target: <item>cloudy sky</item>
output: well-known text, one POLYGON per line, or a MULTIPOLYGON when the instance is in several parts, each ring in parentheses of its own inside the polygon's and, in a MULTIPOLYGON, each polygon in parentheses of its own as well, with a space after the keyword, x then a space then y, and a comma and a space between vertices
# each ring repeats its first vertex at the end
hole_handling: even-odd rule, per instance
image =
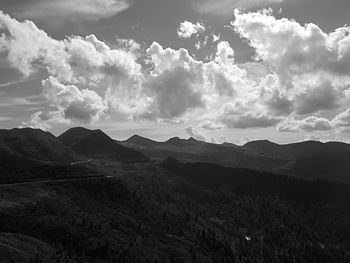
POLYGON ((190 136, 206 141, 220 143, 226 141, 241 144, 250 140, 267 139, 281 143, 295 142, 309 139, 350 141, 350 26, 350 0, 101 0, 0 0, 0 128, 29 127, 42 128, 57 135, 70 127, 79 126, 102 129, 116 139, 124 139, 136 133, 159 141, 175 136, 186 138, 190 136))

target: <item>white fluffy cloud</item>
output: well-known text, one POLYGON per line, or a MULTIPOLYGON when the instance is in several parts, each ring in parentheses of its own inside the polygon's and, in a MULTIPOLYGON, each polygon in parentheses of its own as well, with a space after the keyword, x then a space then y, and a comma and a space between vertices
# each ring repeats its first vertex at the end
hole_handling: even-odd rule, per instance
POLYGON ((328 119, 315 117, 316 116, 310 116, 306 118, 301 120, 296 120, 293 118, 287 120, 279 125, 278 130, 282 132, 295 132, 304 131, 308 132, 321 131, 328 131, 332 129, 332 127, 331 123, 328 119))
MULTIPOLYGON (((98 120, 103 116, 117 114, 133 119, 172 120, 183 116, 198 109, 210 110, 223 97, 227 99, 235 97, 236 89, 243 88, 246 84, 246 71, 234 64, 234 53, 228 42, 219 42, 217 53, 213 61, 206 63, 197 60, 190 55, 186 49, 175 50, 170 48, 164 48, 159 44, 155 42, 147 49, 145 55, 148 61, 149 69, 142 67, 135 52, 135 45, 125 45, 125 40, 117 41, 118 45, 123 47, 113 49, 92 35, 84 37, 72 36, 62 40, 55 40, 39 29, 30 21, 20 22, 0 12, 0 27, 3 31, 0 40, 0 50, 12 67, 23 73, 26 77, 44 68, 49 76, 43 83, 43 92, 54 112, 59 111, 65 120, 79 122, 88 122, 98 120)), ((34 119, 38 121, 43 114, 37 114, 34 119)), ((42 118, 44 122, 49 118, 42 118)))
POLYGON ((206 29, 205 28, 203 24, 197 22, 195 25, 194 23, 187 21, 185 21, 180 24, 180 25, 177 32, 179 37, 187 39, 192 37, 192 35, 196 35, 204 33, 206 29))
POLYGON ((277 19, 271 15, 271 11, 265 10, 261 12, 249 13, 240 13, 237 9, 235 12, 236 19, 232 24, 241 37, 247 39, 249 44, 256 50, 256 59, 261 60, 268 64, 271 70, 278 76, 279 84, 277 88, 280 98, 293 104, 293 111, 299 114, 309 114, 327 110, 339 108, 346 91, 350 83, 350 44, 349 27, 342 27, 328 34, 324 32, 315 24, 309 24, 301 25, 295 21, 286 19, 277 19))
POLYGON ((216 139, 213 137, 208 136, 203 132, 202 131, 191 126, 189 128, 188 126, 185 130, 189 136, 199 141, 202 141, 210 143, 217 143, 216 139))
MULTIPOLYGON (((114 116, 136 120, 169 121, 176 122, 183 121, 200 127, 196 129, 191 126, 186 132, 211 142, 205 135, 204 130, 264 128, 278 126, 278 131, 287 131, 326 132, 331 130, 346 131, 350 123, 348 119, 350 76, 350 30, 347 26, 325 34, 318 26, 311 24, 301 25, 295 21, 286 19, 277 19, 268 11, 249 13, 242 13, 235 11, 236 18, 233 24, 235 31, 256 50, 256 61, 240 65, 234 60, 235 52, 227 41, 217 42, 216 52, 208 62, 198 60, 185 49, 166 48, 154 41, 145 51, 133 40, 117 39, 115 47, 108 45, 93 35, 84 37, 72 36, 62 40, 53 39, 29 21, 20 22, 0 12, 0 55, 6 58, 9 64, 27 77, 38 71, 45 71, 47 75, 43 81, 43 93, 50 107, 48 111, 41 111, 33 115, 27 125, 47 128, 55 123, 81 122, 86 123, 114 116), (322 117, 338 115, 333 119, 328 120, 322 117)), ((186 38, 205 30, 200 24, 192 24, 192 30, 179 30, 179 34, 186 38)))
POLYGON ((152 119, 153 118, 170 119, 178 117, 182 115, 189 110, 193 110, 197 108, 203 108, 208 109, 220 99, 224 96, 233 97, 236 89, 245 86, 246 72, 234 64, 233 55, 233 51, 227 42, 223 42, 218 45, 218 51, 215 60, 207 63, 197 60, 190 56, 186 49, 175 50, 170 48, 164 49, 159 43, 153 43, 147 51, 150 60, 154 67, 144 84, 144 92, 150 97, 151 103, 145 112, 141 117, 152 119))
POLYGON ((312 116, 307 117, 304 119, 296 120, 292 117, 283 122, 279 125, 278 130, 282 132, 297 132, 301 131, 312 132, 316 131, 321 132, 333 130, 337 133, 344 132, 348 133, 350 130, 350 107, 344 111, 339 113, 331 120, 324 118, 312 116))
POLYGON ((19 127, 19 128, 28 127, 36 129, 48 130, 52 128, 52 125, 54 125, 58 123, 64 124, 68 124, 72 123, 68 120, 64 118, 62 110, 59 110, 55 111, 50 111, 46 112, 40 111, 33 114, 31 116, 29 121, 22 122, 22 123, 19 127))
POLYGON ((333 120, 332 121, 332 125, 337 128, 341 130, 339 131, 349 132, 350 130, 350 108, 348 108, 348 109, 343 112, 342 112, 335 116, 333 120))
POLYGON ((206 120, 199 125, 202 129, 212 131, 225 129, 226 127, 223 123, 208 121, 210 120, 206 120))
POLYGON ((111 17, 123 11, 131 6, 132 2, 128 0, 61 0, 57 1, 47 0, 37 0, 27 4, 25 4, 20 8, 15 11, 16 16, 23 18, 37 19, 56 20, 63 21, 63 18, 71 20, 98 20, 111 17))
POLYGON ((84 123, 89 123, 94 120, 98 120, 104 113, 107 109, 107 106, 103 100, 95 91, 86 89, 79 90, 76 86, 72 85, 65 85, 61 83, 53 77, 49 77, 48 79, 43 81, 44 94, 53 107, 57 107, 58 109, 62 109, 65 119, 73 120, 84 123))
POLYGON ((46 69, 50 77, 44 82, 44 92, 50 104, 58 108, 65 108, 65 118, 84 121, 98 119, 103 111, 113 110, 122 114, 136 114, 138 106, 142 104, 143 100, 139 99, 141 86, 144 77, 142 72, 142 68, 133 52, 123 49, 112 49, 93 35, 84 38, 73 36, 61 41, 56 40, 50 37, 43 31, 39 29, 30 21, 19 22, 0 12, 0 27, 3 31, 0 40, 0 50, 2 55, 6 57, 11 66, 28 76, 39 70, 46 69))
POLYGON ((43 31, 39 29, 30 21, 19 22, 0 12, 0 28, 4 32, 0 39, 0 53, 6 57, 11 66, 28 76, 39 70, 45 68, 50 77, 43 82, 44 92, 49 103, 59 109, 63 108, 67 119, 78 120, 84 122, 97 119, 102 116, 102 112, 113 111, 126 115, 135 114, 139 107, 143 102, 140 91, 143 79, 142 68, 133 52, 125 49, 112 49, 93 35, 83 38, 75 36, 59 41, 50 37, 43 31))

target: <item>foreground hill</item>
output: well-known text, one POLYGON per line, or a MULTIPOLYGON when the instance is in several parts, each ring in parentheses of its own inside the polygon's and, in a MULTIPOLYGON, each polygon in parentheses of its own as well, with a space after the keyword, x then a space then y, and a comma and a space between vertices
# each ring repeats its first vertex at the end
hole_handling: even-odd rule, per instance
POLYGON ((83 128, 72 128, 62 134, 58 138, 68 147, 77 153, 81 155, 89 158, 102 159, 114 159, 125 162, 148 162, 148 158, 138 151, 133 149, 128 148, 118 143, 112 139, 107 135, 100 130, 90 130, 83 128))
POLYGON ((270 171, 278 167, 286 165, 289 161, 276 157, 271 157, 263 155, 254 151, 230 144, 223 144, 221 145, 202 142, 191 138, 187 140, 176 137, 170 139, 164 142, 157 142, 135 135, 125 141, 119 142, 126 146, 142 152, 150 158, 161 159, 168 157, 172 157, 179 160, 197 162, 210 162, 231 167, 241 167, 253 169, 270 171))
POLYGON ((70 150, 59 140, 55 136, 48 132, 45 132, 39 129, 24 128, 24 129, 0 130, 0 152, 12 155, 16 155, 22 158, 29 159, 46 162, 57 163, 68 163, 82 159, 70 150))
MULTIPOLYGON (((80 128, 70 130, 60 136, 61 142, 52 135, 36 130, 21 130, 2 138, 0 152, 0 262, 50 262, 54 263, 87 262, 122 262, 128 263, 161 262, 168 263, 179 262, 190 263, 194 262, 213 263, 236 262, 245 263, 252 262, 271 263, 290 262, 345 263, 350 262, 350 185, 324 180, 305 180, 251 169, 227 167, 211 163, 210 161, 249 165, 255 168, 281 160, 265 156, 250 149, 229 144, 219 145, 202 143, 193 139, 185 140, 174 138, 162 143, 135 136, 123 144, 137 144, 138 149, 152 153, 158 158, 167 159, 161 163, 153 162, 141 163, 147 159, 144 155, 119 144, 99 130, 94 131, 80 128), (74 151, 89 158, 105 159, 92 161, 88 165, 46 162, 25 157, 30 153, 37 154, 39 159, 48 160, 59 158, 65 151, 68 155, 74 151), (177 155, 193 162, 181 162, 166 155, 177 155), (195 162, 202 157, 203 163, 195 162), (10 138, 9 143, 3 138, 10 138)), ((322 172, 338 172, 346 177, 348 166, 342 166, 347 160, 347 152, 336 154, 332 152, 328 155, 314 155, 293 159, 295 172, 303 178, 329 178, 322 172)), ((291 163, 289 157, 282 160, 291 163)))
POLYGON ((51 262, 55 263, 70 262, 124 262, 128 263, 161 262, 167 263, 180 262, 188 263, 197 262, 209 263, 232 262, 246 263, 251 262, 271 263, 292 262, 343 263, 350 261, 350 232, 349 187, 325 181, 311 182, 243 169, 228 168, 206 163, 183 163, 169 159, 160 167, 156 164, 126 164, 117 171, 118 179, 111 177, 93 178, 89 180, 45 183, 41 184, 0 188, 0 251, 5 262, 51 262))

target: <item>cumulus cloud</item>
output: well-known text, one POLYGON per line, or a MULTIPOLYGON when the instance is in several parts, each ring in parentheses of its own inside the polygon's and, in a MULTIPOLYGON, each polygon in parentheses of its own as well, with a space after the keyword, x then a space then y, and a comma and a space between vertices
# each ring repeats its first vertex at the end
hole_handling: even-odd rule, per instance
MULTIPOLYGON (((21 23, 0 11, 0 29, 2 34, 0 40, 0 52, 7 54, 7 60, 13 68, 16 68, 26 76, 29 76, 34 70, 33 64, 36 61, 43 58, 47 53, 56 54, 51 56, 57 58, 66 56, 62 51, 63 47, 62 43, 53 40, 43 31, 38 29, 32 21, 25 21, 21 23)), ((61 59, 55 61, 51 60, 50 61, 48 56, 45 60, 47 64, 52 64, 57 68, 62 66, 62 70, 68 70, 63 68, 65 65, 61 65, 61 59)))
POLYGON ((277 113, 288 115, 293 112, 302 115, 316 113, 326 110, 338 109, 342 104, 350 83, 349 75, 350 69, 350 28, 345 26, 337 29, 333 32, 327 34, 314 24, 300 25, 297 21, 286 19, 276 19, 269 10, 244 14, 235 9, 235 20, 232 24, 239 35, 248 40, 248 43, 256 50, 256 59, 268 64, 269 68, 278 80, 272 89, 265 86, 265 90, 269 90, 270 98, 266 105, 277 113))
POLYGON ((263 113, 246 113, 248 114, 236 115, 223 115, 221 121, 229 128, 245 129, 250 128, 265 128, 273 126, 280 122, 280 119, 263 113))
POLYGON ((333 120, 332 121, 332 125, 337 128, 341 130, 342 131, 349 132, 350 130, 350 108, 348 108, 348 109, 343 112, 342 112, 335 116, 333 120))
POLYGON ((221 130, 227 127, 222 123, 217 122, 215 121, 205 120, 204 122, 199 125, 202 129, 212 131, 219 130, 221 130))
POLYGON ((208 108, 212 104, 216 102, 223 96, 233 97, 235 93, 235 89, 244 86, 246 73, 234 64, 233 56, 234 52, 227 42, 223 42, 218 45, 218 50, 215 60, 207 63, 197 60, 190 56, 186 49, 175 50, 170 48, 164 49, 159 43, 153 43, 146 52, 154 66, 144 85, 144 92, 150 96, 151 100, 150 105, 142 116, 149 119, 156 118, 171 119, 182 115, 189 110, 200 108, 208 108))
POLYGON ((208 136, 200 130, 195 128, 191 126, 189 128, 188 126, 185 130, 189 136, 199 141, 202 141, 210 143, 217 143, 216 139, 213 137, 208 136))
MULTIPOLYGON (((84 123, 98 120, 102 117, 116 114, 132 119, 169 120, 180 118, 188 113, 197 109, 208 109, 220 101, 220 97, 234 98, 237 89, 246 85, 246 71, 234 64, 234 53, 228 42, 219 42, 215 58, 207 63, 197 60, 190 55, 186 49, 175 50, 171 48, 164 48, 159 44, 155 42, 147 49, 144 55, 147 59, 148 68, 143 68, 138 61, 138 44, 122 39, 117 40, 118 48, 112 48, 92 35, 84 37, 72 36, 62 40, 55 40, 39 29, 30 21, 20 22, 0 12, 0 27, 3 31, 0 40, 0 46, 1 54, 6 57, 11 66, 23 73, 26 78, 37 71, 45 69, 48 75, 47 79, 43 81, 43 92, 50 106, 61 112, 64 119, 71 121, 84 123)), ((47 118, 35 118, 35 120, 44 120, 47 118)))
POLYGON ((247 39, 252 47, 256 50, 257 58, 269 63, 271 69, 280 76, 282 84, 292 86, 295 79, 292 77, 299 75, 298 81, 304 76, 310 79, 310 73, 315 74, 319 74, 324 72, 340 76, 348 76, 350 65, 349 55, 350 45, 349 27, 345 27, 339 28, 328 34, 324 32, 315 24, 305 24, 304 26, 293 20, 284 19, 277 19, 272 15, 271 11, 265 10, 261 12, 249 13, 242 13, 235 9, 235 20, 232 24, 241 37, 247 39))
POLYGON ((177 32, 178 36, 181 38, 189 39, 190 38, 194 35, 196 35, 204 33, 206 29, 205 29, 204 25, 198 22, 195 24, 191 22, 187 21, 185 21, 180 24, 180 25, 177 32))
MULTIPOLYGON (((43 93, 50 107, 47 113, 43 110, 33 115, 27 125, 35 126, 43 124, 45 129, 56 123, 74 122, 87 123, 114 116, 127 119, 194 123, 198 128, 190 127, 187 132, 203 139, 206 131, 229 129, 266 128, 279 125, 278 131, 289 131, 324 132, 332 130, 345 131, 348 124, 347 120, 348 112, 342 112, 348 107, 350 80, 350 30, 347 26, 326 34, 314 24, 301 25, 295 21, 286 19, 275 19, 270 11, 247 13, 235 12, 236 18, 233 24, 235 31, 256 50, 256 62, 237 64, 234 51, 228 42, 217 40, 216 51, 209 60, 202 61, 189 54, 188 50, 182 48, 177 50, 154 42, 145 51, 133 40, 117 38, 114 46, 108 45, 93 35, 83 37, 71 36, 61 40, 53 39, 29 21, 20 22, 0 12, 0 55, 6 58, 9 64, 28 78, 38 71, 45 71, 47 75, 42 82, 43 93), (330 116, 330 110, 335 115, 339 113, 332 121, 317 116, 330 116)), ((198 32, 182 30, 183 37, 190 37, 198 32)))
POLYGON ((218 42, 221 38, 221 33, 217 34, 216 36, 216 34, 212 34, 213 42, 214 43, 218 42))
POLYGON ((58 111, 49 111, 45 112, 41 111, 35 113, 31 115, 30 120, 25 122, 22 122, 19 128, 28 127, 36 129, 40 129, 45 131, 51 129, 53 125, 59 123, 66 124, 70 124, 71 122, 63 117, 64 113, 60 110, 56 110, 58 111))
POLYGON ((332 129, 332 127, 331 123, 328 119, 315 117, 316 116, 310 116, 308 117, 300 120, 296 120, 293 118, 291 118, 287 120, 279 125, 278 130, 282 132, 297 132, 304 131, 308 132, 321 131, 328 131, 332 129))
POLYGON ((98 120, 104 113, 107 109, 106 105, 102 98, 94 91, 86 89, 79 90, 76 86, 72 85, 67 85, 61 84, 58 80, 53 77, 49 77, 48 79, 43 81, 44 94, 53 107, 57 107, 58 109, 62 109, 65 119, 74 120, 83 123, 89 123, 94 120, 98 120))
POLYGON ((12 67, 20 71, 25 77, 45 68, 50 77, 43 82, 44 93, 49 103, 59 109, 64 108, 65 118, 85 122, 98 119, 103 112, 113 110, 122 114, 134 114, 143 102, 139 97, 143 77, 142 68, 133 52, 125 49, 112 49, 93 35, 83 38, 76 36, 69 37, 64 40, 59 41, 52 38, 29 21, 20 22, 0 12, 0 27, 3 31, 0 40, 0 53, 5 56, 12 67))
POLYGON ((45 0, 37 0, 23 6, 15 10, 15 15, 21 18, 53 20, 65 21, 63 19, 76 20, 92 20, 96 21, 105 18, 111 17, 125 10, 131 6, 132 2, 128 0, 61 0, 57 1, 45 0))
POLYGON ((278 126, 278 130, 282 132, 297 132, 301 131, 312 132, 318 131, 319 132, 323 132, 332 130, 337 133, 344 132, 348 133, 350 130, 350 107, 344 111, 337 114, 333 119, 329 120, 325 118, 310 116, 303 119, 297 120, 293 117, 289 118, 278 126))

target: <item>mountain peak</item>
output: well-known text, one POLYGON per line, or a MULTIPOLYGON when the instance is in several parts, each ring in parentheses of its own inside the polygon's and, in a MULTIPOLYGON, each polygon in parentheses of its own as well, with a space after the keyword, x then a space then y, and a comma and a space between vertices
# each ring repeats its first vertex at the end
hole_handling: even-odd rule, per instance
POLYGON ((182 140, 180 137, 176 136, 169 138, 168 141, 171 140, 182 140))
POLYGON ((157 142, 147 138, 143 137, 139 135, 135 134, 126 140, 124 142, 128 144, 133 144, 141 146, 151 146, 157 143, 157 142))
POLYGON ((144 141, 152 141, 149 139, 136 134, 133 135, 126 140, 124 141, 129 142, 144 141))
POLYGON ((89 158, 106 159, 115 159, 120 161, 129 162, 148 162, 148 158, 141 153, 135 150, 126 147, 120 144, 107 135, 103 131, 99 129, 93 130, 92 130, 79 127, 70 129, 64 133, 59 137, 62 142, 73 149, 76 152, 81 155, 89 158))
POLYGON ((173 137, 169 139, 164 143, 171 144, 177 146, 183 146, 184 144, 184 140, 180 139, 182 138, 177 137, 173 137))
POLYGON ((168 142, 178 142, 182 140, 180 138, 176 136, 176 137, 169 138, 167 141, 168 142))
POLYGON ((63 133, 59 136, 58 137, 62 142, 64 144, 67 146, 71 146, 77 141, 93 134, 98 134, 107 136, 103 131, 99 129, 93 130, 88 129, 83 127, 76 127, 68 129, 66 132, 63 133))
POLYGON ((248 146, 257 145, 272 145, 270 146, 275 145, 279 145, 266 139, 265 140, 261 140, 251 141, 245 144, 244 147, 248 146))
POLYGON ((133 135, 126 140, 142 139, 146 139, 146 138, 141 136, 137 134, 135 134, 133 135))
POLYGON ((190 138, 186 140, 189 142, 198 142, 198 140, 194 139, 196 138, 190 137, 190 138))

